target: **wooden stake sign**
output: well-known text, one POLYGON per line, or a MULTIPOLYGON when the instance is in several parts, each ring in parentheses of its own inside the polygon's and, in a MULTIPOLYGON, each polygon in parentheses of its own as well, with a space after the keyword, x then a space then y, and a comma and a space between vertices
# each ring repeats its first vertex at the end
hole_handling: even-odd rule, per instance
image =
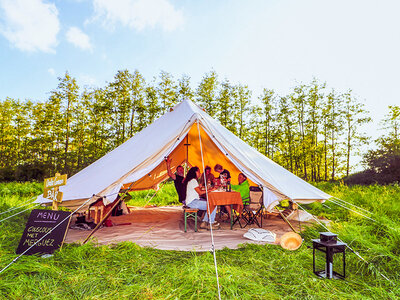
POLYGON ((62 201, 63 193, 57 190, 49 189, 45 189, 43 194, 44 196, 44 198, 61 203, 62 201))
POLYGON ((45 189, 49 189, 61 186, 66 185, 67 181, 67 174, 61 175, 58 172, 57 174, 56 172, 55 177, 47 178, 44 181, 44 187, 45 189))
POLYGON ((62 202, 63 193, 59 191, 59 186, 61 186, 66 185, 67 181, 67 174, 61 175, 57 173, 56 172, 55 177, 47 178, 44 181, 44 190, 43 197, 52 201, 53 201, 52 209, 54 210, 58 210, 58 203, 62 202))

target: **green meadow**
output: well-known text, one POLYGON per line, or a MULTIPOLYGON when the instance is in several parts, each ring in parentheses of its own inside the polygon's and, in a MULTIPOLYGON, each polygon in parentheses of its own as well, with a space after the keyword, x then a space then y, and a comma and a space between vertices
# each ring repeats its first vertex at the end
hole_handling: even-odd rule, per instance
MULTIPOLYGON (((317 187, 334 196, 362 208, 350 211, 332 202, 303 206, 317 217, 330 219, 329 229, 335 233, 366 261, 362 260, 349 250, 346 257, 346 268, 347 276, 345 280, 332 280, 320 279, 312 273, 312 239, 319 237, 319 231, 327 231, 319 225, 302 226, 304 242, 300 249, 292 252, 273 245, 247 245, 235 250, 226 249, 216 252, 221 299, 400 299, 400 186, 349 186, 321 182, 317 187), (374 220, 365 218, 359 214, 363 214, 374 220)), ((130 242, 106 246, 98 246, 94 242, 83 245, 67 244, 49 258, 38 256, 23 256, 0 275, 0 299, 218 299, 218 292, 212 252, 201 253, 191 252, 164 251, 140 247, 130 242)), ((0 269, 5 268, 16 256, 15 251, 29 215, 28 210, 12 218, 0 222, 0 269)), ((0 213, 17 206, 42 192, 42 183, 1 183, 0 188, 0 213)), ((177 205, 173 185, 167 185, 150 200, 155 191, 134 193, 130 205, 177 205)), ((24 208, 0 215, 1 220, 26 208, 24 208)))

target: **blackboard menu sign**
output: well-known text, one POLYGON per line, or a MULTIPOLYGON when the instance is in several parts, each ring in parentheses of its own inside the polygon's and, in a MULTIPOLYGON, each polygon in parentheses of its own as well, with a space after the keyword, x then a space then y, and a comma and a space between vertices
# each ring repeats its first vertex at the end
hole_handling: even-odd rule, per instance
POLYGON ((31 213, 22 236, 16 252, 18 254, 22 253, 37 242, 42 237, 48 233, 50 233, 24 254, 29 255, 38 253, 49 254, 53 253, 57 249, 59 248, 64 240, 69 223, 71 214, 71 212, 61 211, 33 209, 31 213), (50 232, 53 228, 55 229, 51 232, 50 232))

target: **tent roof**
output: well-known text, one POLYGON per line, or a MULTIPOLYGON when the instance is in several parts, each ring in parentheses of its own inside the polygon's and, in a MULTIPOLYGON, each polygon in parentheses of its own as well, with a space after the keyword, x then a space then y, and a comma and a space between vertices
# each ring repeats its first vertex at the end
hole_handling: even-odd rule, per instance
MULTIPOLYGON (((62 205, 73 209, 91 197, 95 201, 95 196, 105 196, 109 203, 114 201, 121 187, 128 187, 132 190, 152 188, 168 177, 165 166, 164 157, 169 156, 172 160, 172 168, 186 161, 192 166, 197 165, 201 170, 203 164, 201 150, 203 151, 204 164, 213 167, 217 162, 232 172, 232 179, 235 183, 238 172, 244 172, 253 183, 264 186, 264 202, 267 206, 279 199, 286 198, 306 202, 327 199, 331 196, 314 187, 277 164, 244 142, 211 117, 190 100, 184 100, 133 137, 67 180, 67 185, 60 187, 60 191, 64 192, 62 205)), ((50 201, 39 195, 37 202, 47 203, 50 201)))

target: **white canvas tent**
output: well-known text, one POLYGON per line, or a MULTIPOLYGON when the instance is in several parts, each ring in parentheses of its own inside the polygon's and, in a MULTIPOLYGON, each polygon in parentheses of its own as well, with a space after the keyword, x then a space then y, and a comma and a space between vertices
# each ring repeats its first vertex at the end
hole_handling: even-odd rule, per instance
MULTIPOLYGON (((120 189, 139 190, 150 189, 168 178, 164 159, 168 155, 172 160, 172 169, 185 162, 192 166, 198 166, 202 171, 202 162, 201 149, 203 154, 204 164, 212 167, 218 162, 231 172, 232 182, 236 184, 238 173, 242 172, 247 175, 252 184, 262 186, 264 193, 264 206, 270 211, 278 201, 285 198, 294 200, 300 203, 307 203, 328 200, 331 196, 309 184, 269 159, 241 140, 215 120, 190 100, 184 100, 147 127, 130 139, 98 160, 68 179, 67 185, 60 187, 63 194, 63 201, 61 205, 73 209, 90 199, 84 209, 91 203, 102 197, 107 205, 115 200, 120 189)), ((36 202, 44 204, 51 203, 41 195, 37 198, 36 202)))

